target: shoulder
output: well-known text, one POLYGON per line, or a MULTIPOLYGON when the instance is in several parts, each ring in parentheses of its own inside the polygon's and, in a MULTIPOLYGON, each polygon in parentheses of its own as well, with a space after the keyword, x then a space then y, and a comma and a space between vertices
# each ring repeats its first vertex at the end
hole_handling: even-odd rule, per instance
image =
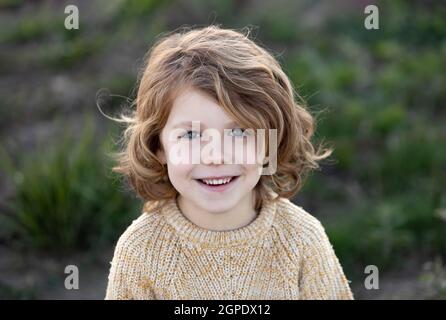
POLYGON ((319 220, 300 206, 290 201, 289 199, 282 197, 276 200, 276 214, 273 224, 274 236, 277 241, 274 241, 277 252, 284 267, 283 272, 287 273, 287 278, 294 282, 298 280, 302 271, 302 267, 307 263, 312 256, 321 255, 325 257, 329 255, 327 248, 328 240, 324 228, 319 220))
POLYGON ((288 239, 292 239, 296 241, 296 244, 305 247, 320 244, 324 244, 327 240, 325 229, 321 223, 317 218, 306 211, 305 209, 286 198, 280 198, 277 202, 277 210, 275 222, 277 228, 281 229, 285 234, 288 239))
POLYGON ((131 223, 121 235, 118 240, 116 246, 116 251, 126 251, 132 253, 143 250, 151 240, 156 234, 158 232, 160 224, 162 224, 162 217, 158 211, 144 211, 138 218, 134 219, 131 223))
POLYGON ((139 285, 143 279, 144 275, 144 269, 147 263, 147 255, 149 250, 148 246, 158 225, 160 219, 156 213, 144 212, 138 218, 134 219, 122 234, 116 244, 108 278, 108 284, 107 288, 106 299, 130 299, 139 295, 138 290, 142 290, 139 285))

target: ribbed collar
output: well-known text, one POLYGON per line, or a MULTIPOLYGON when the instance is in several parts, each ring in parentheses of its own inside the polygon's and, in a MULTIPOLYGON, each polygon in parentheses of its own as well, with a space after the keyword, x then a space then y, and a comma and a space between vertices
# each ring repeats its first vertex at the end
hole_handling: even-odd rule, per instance
POLYGON ((179 235, 196 244, 207 246, 221 246, 236 245, 247 241, 251 239, 257 238, 266 233, 271 228, 276 212, 276 202, 264 200, 259 213, 254 220, 247 225, 237 229, 225 231, 218 231, 206 229, 198 226, 184 216, 179 207, 176 199, 168 200, 161 210, 161 214, 166 220, 176 231, 179 235))

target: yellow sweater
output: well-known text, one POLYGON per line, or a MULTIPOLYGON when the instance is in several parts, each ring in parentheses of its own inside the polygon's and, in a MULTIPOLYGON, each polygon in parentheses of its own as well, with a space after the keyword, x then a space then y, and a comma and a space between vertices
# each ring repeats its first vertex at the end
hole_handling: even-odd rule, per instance
POLYGON ((176 200, 170 200, 161 210, 144 212, 139 218, 135 220, 121 236, 116 246, 111 266, 105 299, 353 299, 348 282, 321 223, 303 209, 283 197, 276 202, 266 200, 257 217, 247 226, 229 231, 214 231, 199 227, 186 218, 179 209, 176 200))

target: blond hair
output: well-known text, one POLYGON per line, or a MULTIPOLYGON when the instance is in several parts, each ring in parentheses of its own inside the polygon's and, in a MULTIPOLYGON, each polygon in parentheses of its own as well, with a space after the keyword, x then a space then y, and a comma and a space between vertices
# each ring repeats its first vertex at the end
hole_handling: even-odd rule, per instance
POLYGON ((118 165, 112 169, 128 178, 131 185, 139 196, 145 201, 150 202, 175 198, 178 193, 168 179, 167 168, 155 154, 161 148, 160 135, 169 115, 171 105, 182 87, 189 86, 201 90, 214 98, 229 116, 242 126, 255 129, 277 129, 277 169, 274 175, 262 175, 255 188, 256 196, 256 210, 261 207, 263 199, 271 197, 269 190, 273 190, 278 196, 290 198, 299 191, 308 172, 319 167, 318 161, 329 156, 332 150, 320 148, 316 151, 310 140, 314 130, 314 119, 301 102, 296 102, 297 97, 288 78, 274 57, 266 50, 254 43, 249 37, 249 33, 243 33, 214 26, 176 32, 159 39, 149 52, 140 81, 135 102, 136 108, 131 116, 123 117, 129 124, 124 133, 124 148, 118 155, 118 165))

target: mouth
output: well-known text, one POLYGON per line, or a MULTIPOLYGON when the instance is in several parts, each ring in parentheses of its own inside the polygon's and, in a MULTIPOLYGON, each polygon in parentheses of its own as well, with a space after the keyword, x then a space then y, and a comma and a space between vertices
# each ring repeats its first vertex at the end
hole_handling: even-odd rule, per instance
POLYGON ((226 176, 224 177, 212 177, 200 179, 195 179, 204 189, 215 192, 222 192, 227 190, 228 189, 238 180, 239 176, 226 176))

